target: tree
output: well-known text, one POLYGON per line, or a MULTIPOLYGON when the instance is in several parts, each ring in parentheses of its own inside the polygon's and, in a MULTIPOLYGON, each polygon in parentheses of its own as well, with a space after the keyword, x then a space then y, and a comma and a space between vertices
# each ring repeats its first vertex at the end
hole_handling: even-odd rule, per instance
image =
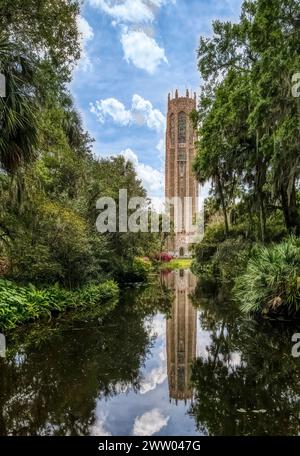
POLYGON ((222 207, 226 224, 226 199, 230 199, 230 188, 225 188, 234 175, 238 178, 239 192, 238 196, 240 200, 252 200, 260 221, 260 237, 263 242, 266 238, 266 224, 269 207, 280 207, 283 212, 286 226, 289 231, 300 232, 299 208, 296 195, 299 178, 299 141, 300 135, 299 112, 299 100, 292 96, 291 83, 293 74, 299 67, 300 34, 299 23, 299 6, 296 0, 253 0, 243 2, 240 22, 236 24, 214 21, 213 26, 214 34, 212 38, 201 38, 198 54, 199 60, 199 69, 204 80, 202 97, 198 115, 200 140, 196 167, 197 177, 210 178, 217 184, 217 192, 222 207), (232 172, 224 173, 229 168, 232 172))
POLYGON ((5 75, 6 89, 6 97, 0 98, 0 128, 1 132, 0 141, 0 164, 7 172, 14 172, 20 166, 27 163, 36 157, 37 152, 36 149, 38 136, 37 125, 37 104, 35 96, 35 90, 33 82, 34 61, 21 54, 18 48, 15 44, 11 44, 4 35, 0 35, 0 71, 5 75))
POLYGON ((40 62, 49 62, 49 67, 55 70, 57 77, 59 73, 64 78, 69 77, 71 66, 79 58, 80 54, 79 36, 76 22, 79 11, 79 1, 74 0, 36 0, 0 0, 0 30, 5 30, 17 45, 28 53, 32 53, 40 62))

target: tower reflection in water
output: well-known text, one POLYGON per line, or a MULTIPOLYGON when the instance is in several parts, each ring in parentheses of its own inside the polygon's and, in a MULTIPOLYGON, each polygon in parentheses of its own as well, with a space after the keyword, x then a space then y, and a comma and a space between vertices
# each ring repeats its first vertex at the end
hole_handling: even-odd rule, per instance
POLYGON ((175 400, 176 404, 180 401, 184 401, 193 400, 193 390, 190 385, 191 371, 191 365, 196 356, 197 322, 197 312, 192 304, 190 296, 196 288, 196 277, 188 270, 179 270, 165 275, 165 282, 169 288, 174 290, 174 298, 172 308, 171 318, 167 320, 167 365, 170 401, 175 400))

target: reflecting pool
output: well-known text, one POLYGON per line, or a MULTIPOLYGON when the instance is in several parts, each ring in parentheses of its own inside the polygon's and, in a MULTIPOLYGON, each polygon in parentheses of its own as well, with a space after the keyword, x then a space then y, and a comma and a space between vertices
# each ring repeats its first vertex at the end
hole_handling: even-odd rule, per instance
POLYGON ((76 318, 76 314, 64 316, 49 323, 31 325, 8 336, 6 358, 0 358, 0 435, 137 435, 141 436, 158 435, 297 435, 300 431, 300 358, 292 358, 292 334, 300 331, 300 325, 291 326, 285 322, 254 321, 241 316, 233 304, 225 300, 218 290, 203 290, 189 269, 164 273, 153 279, 150 286, 124 290, 119 307, 104 320, 76 318))

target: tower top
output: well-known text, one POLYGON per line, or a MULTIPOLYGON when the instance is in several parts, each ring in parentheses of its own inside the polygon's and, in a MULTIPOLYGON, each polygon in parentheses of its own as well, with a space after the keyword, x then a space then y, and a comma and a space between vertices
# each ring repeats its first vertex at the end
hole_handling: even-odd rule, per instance
POLYGON ((190 92, 187 88, 185 94, 185 95, 180 96, 179 90, 177 88, 175 91, 175 96, 173 96, 173 91, 171 94, 169 91, 168 96, 168 103, 170 103, 170 101, 179 99, 179 98, 183 99, 187 99, 194 100, 196 103, 197 99, 197 95, 196 92, 190 92))

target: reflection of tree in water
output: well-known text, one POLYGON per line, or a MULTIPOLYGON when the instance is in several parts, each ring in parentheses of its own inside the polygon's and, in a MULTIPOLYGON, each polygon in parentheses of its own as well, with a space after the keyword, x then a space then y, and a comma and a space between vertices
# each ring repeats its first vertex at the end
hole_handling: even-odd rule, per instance
POLYGON ((230 311, 230 304, 212 303, 210 299, 201 301, 200 326, 211 334, 206 356, 199 357, 194 364, 192 378, 195 389, 195 401, 190 410, 190 414, 194 416, 199 430, 210 435, 297 435, 300 431, 299 417, 300 409, 300 366, 299 359, 295 359, 291 356, 292 334, 300 330, 277 323, 247 320, 230 311))
POLYGON ((27 331, 17 342, 17 351, 11 349, 6 360, 0 360, 0 404, 2 411, 0 415, 0 435, 13 434, 19 435, 36 434, 54 434, 67 435, 88 434, 91 426, 95 421, 94 412, 97 398, 112 396, 129 388, 138 389, 140 382, 140 367, 144 362, 151 345, 151 339, 145 328, 141 315, 131 310, 130 306, 124 304, 101 325, 95 321, 87 324, 79 323, 70 325, 62 323, 57 327, 37 330, 33 329, 35 338, 41 333, 41 340, 31 338, 27 331))
POLYGON ((155 276, 148 284, 149 285, 143 287, 136 291, 137 298, 133 300, 133 304, 140 314, 141 312, 146 316, 153 316, 158 312, 163 314, 168 317, 170 316, 172 305, 174 298, 174 290, 172 289, 166 284, 164 271, 159 276, 155 276))

